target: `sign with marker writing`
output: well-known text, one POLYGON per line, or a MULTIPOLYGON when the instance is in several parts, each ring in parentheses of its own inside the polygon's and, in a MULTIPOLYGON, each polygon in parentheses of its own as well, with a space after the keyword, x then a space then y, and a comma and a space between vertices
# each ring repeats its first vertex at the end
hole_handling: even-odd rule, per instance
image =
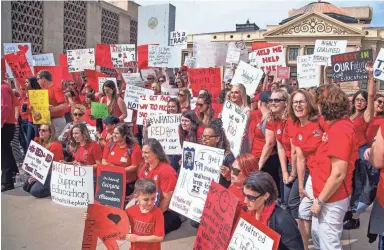
POLYGON ((33 55, 34 65, 35 66, 55 66, 54 56, 53 53, 46 53, 48 54, 43 54, 33 55))
POLYGON ((131 109, 138 110, 139 106, 140 96, 154 95, 154 91, 149 89, 143 88, 137 86, 131 85, 127 85, 126 88, 124 99, 125 102, 127 106, 127 108, 131 109))
POLYGON ((132 67, 132 65, 130 62, 136 61, 136 45, 134 44, 112 44, 110 45, 111 57, 114 68, 125 68, 132 67))
MULTIPOLYGON (((5 55, 21 51, 22 52, 24 52, 29 66, 30 66, 32 71, 33 71, 33 65, 32 47, 31 43, 4 43, 3 45, 4 51, 4 55, 5 55)), ((9 66, 7 62, 6 64, 6 74, 7 72, 9 78, 15 78, 10 67, 9 66)))
POLYGON ((228 48, 226 60, 227 63, 231 63, 238 64, 239 62, 240 57, 240 53, 241 49, 236 47, 237 46, 228 46, 228 48))
POLYGON ((240 156, 242 141, 248 122, 248 118, 247 113, 244 112, 239 106, 234 103, 230 101, 225 101, 221 115, 223 116, 221 117, 223 124, 223 128, 225 132, 227 138, 230 143, 230 147, 233 154, 236 158, 239 154, 240 156))
POLYGON ((96 118, 104 119, 105 118, 109 115, 108 111, 107 104, 103 103, 93 102, 91 102, 91 115, 96 118))
POLYGON ((317 64, 320 65, 331 65, 331 56, 333 55, 345 53, 347 45, 347 40, 316 40, 315 45, 313 61, 317 64))
POLYGON ((122 73, 122 77, 123 77, 125 83, 128 85, 144 86, 143 80, 142 79, 140 75, 140 73, 122 73))
POLYGON ((333 55, 331 57, 333 73, 333 79, 337 82, 344 82, 364 80, 368 79, 368 73, 365 68, 368 62, 372 61, 372 50, 370 49, 368 50, 364 50, 356 51, 348 53, 333 55))
POLYGON ((178 30, 180 31, 172 31, 170 34, 170 46, 175 46, 179 47, 183 49, 185 49, 187 48, 187 44, 188 38, 187 31, 183 30, 178 30))
POLYGON ((230 68, 226 68, 224 72, 224 82, 226 83, 230 80, 232 80, 233 76, 233 70, 230 68))
POLYGON ((34 177, 39 182, 44 185, 50 169, 53 159, 53 153, 48 150, 34 141, 31 141, 28 148, 23 164, 22 169, 34 177))
POLYGON ((171 96, 159 95, 147 95, 145 96, 140 96, 138 113, 137 118, 137 122, 136 120, 137 125, 143 125, 144 120, 147 119, 148 116, 152 114, 166 114, 167 112, 167 103, 171 96))
POLYGON ((105 82, 108 81, 113 81, 115 85, 117 92, 118 94, 119 92, 119 87, 118 89, 116 78, 108 77, 98 77, 98 82, 99 92, 102 93, 103 93, 103 87, 105 82))
POLYGON ((141 75, 145 82, 146 81, 147 81, 148 76, 151 76, 155 78, 155 83, 157 78, 156 71, 152 68, 149 69, 142 69, 141 71, 141 75))
POLYGON ((259 68, 265 72, 266 70, 274 72, 278 69, 276 68, 280 66, 286 67, 286 60, 284 51, 283 46, 279 46, 259 49, 254 51, 253 54, 253 62, 256 67, 259 68))
POLYGON ((7 54, 8 55, 4 55, 4 58, 7 63, 7 64, 12 72, 13 76, 18 82, 21 86, 23 89, 25 86, 25 81, 28 77, 33 75, 32 70, 29 64, 28 63, 25 53, 21 51, 19 51, 19 52, 7 54))
POLYGON ((161 90, 161 94, 164 95, 168 95, 176 97, 178 95, 179 91, 179 89, 177 88, 166 88, 162 87, 161 90))
POLYGON ((179 68, 181 65, 181 48, 177 47, 169 46, 149 45, 148 48, 148 66, 153 67, 179 68))
POLYGON ((179 134, 178 129, 179 129, 180 121, 181 114, 150 114, 147 119, 147 123, 151 125, 147 128, 148 132, 148 138, 154 138, 160 142, 163 147, 164 151, 167 155, 180 155, 182 151, 180 144, 179 134))
POLYGON ((191 86, 193 92, 193 96, 197 97, 200 90, 204 88, 207 89, 210 94, 212 94, 212 103, 217 103, 217 101, 219 97, 221 89, 221 73, 220 68, 197 68, 195 69, 188 69, 188 74, 191 86))
POLYGON ((176 187, 170 202, 170 209, 184 216, 197 222, 199 222, 205 205, 211 181, 219 182, 220 174, 220 166, 222 165, 224 157, 224 150, 197 144, 185 141, 183 144, 182 159, 182 165, 176 187))
POLYGON ((226 60, 228 48, 228 42, 211 42, 203 40, 197 40, 199 41, 194 41, 193 46, 194 46, 193 51, 193 55, 196 59, 197 67, 201 68, 218 67, 226 65, 226 60))
POLYGON ((28 94, 30 103, 31 111, 33 122, 35 124, 49 124, 51 123, 49 107, 48 90, 28 90, 28 94))
POLYGON ((297 59, 297 79, 299 83, 300 88, 306 88, 310 87, 319 86, 320 82, 320 70, 321 72, 320 66, 314 63, 313 58, 314 60, 314 55, 306 55, 304 56, 298 56, 297 59))
POLYGON ((231 84, 242 84, 245 86, 247 95, 253 96, 258 85, 260 81, 263 76, 263 71, 260 69, 253 67, 249 64, 246 63, 242 61, 241 60, 235 72, 235 74, 232 80, 231 84))
POLYGON ((88 69, 95 70, 95 53, 94 48, 91 48, 87 49, 67 50, 67 54, 68 70, 70 72, 80 72, 85 70, 83 69, 88 69))
POLYGON ((280 79, 289 79, 290 77, 290 67, 284 67, 280 66, 282 67, 277 67, 277 70, 276 77, 280 79))
POLYGON ((92 140, 97 141, 97 137, 96 136, 97 132, 97 128, 88 124, 87 127, 89 133, 92 140))
POLYGON ((197 66, 196 57, 187 56, 185 57, 184 66, 187 66, 189 68, 196 68, 197 66))
POLYGON ((54 202, 64 206, 86 208, 89 204, 93 204, 94 200, 93 173, 93 167, 83 166, 76 166, 68 164, 57 162, 53 162, 52 169, 50 188, 51 188, 51 197, 54 202))
POLYGON ((379 53, 373 66, 374 74, 374 78, 384 81, 384 48, 381 48, 379 53))

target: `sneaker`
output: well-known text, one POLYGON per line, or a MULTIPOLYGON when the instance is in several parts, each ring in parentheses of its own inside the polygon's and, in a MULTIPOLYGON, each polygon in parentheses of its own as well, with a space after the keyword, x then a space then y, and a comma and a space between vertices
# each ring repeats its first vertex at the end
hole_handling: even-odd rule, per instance
POLYGON ((343 229, 345 230, 349 230, 358 229, 360 226, 360 220, 358 219, 353 219, 349 220, 346 224, 343 225, 343 229))
POLYGON ((5 192, 6 191, 15 189, 16 188, 12 185, 2 185, 1 188, 1 192, 5 192))
POLYGON ((343 222, 345 222, 351 220, 353 215, 352 211, 347 211, 343 220, 343 222))

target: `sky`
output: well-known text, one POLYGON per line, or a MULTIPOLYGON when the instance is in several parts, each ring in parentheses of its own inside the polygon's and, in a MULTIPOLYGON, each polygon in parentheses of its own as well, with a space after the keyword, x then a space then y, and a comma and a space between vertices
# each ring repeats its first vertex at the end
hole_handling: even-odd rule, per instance
MULTIPOLYGON (((133 0, 137 3, 143 6, 148 5, 170 3, 176 7, 176 30, 187 30, 189 34, 208 33, 226 31, 235 31, 237 24, 244 24, 249 17, 250 23, 256 23, 260 29, 266 29, 266 25, 276 25, 284 19, 288 17, 288 11, 292 9, 297 9, 315 1, 308 1, 299 0, 293 1, 271 0, 266 1, 262 0, 245 1, 239 0, 231 0, 233 1, 224 0, 220 1, 216 0, 180 0, 176 1, 148 0, 133 0)), ((330 1, 336 6, 341 7, 368 6, 373 7, 373 19, 370 26, 377 27, 384 27, 384 1, 340 1, 330 1)))

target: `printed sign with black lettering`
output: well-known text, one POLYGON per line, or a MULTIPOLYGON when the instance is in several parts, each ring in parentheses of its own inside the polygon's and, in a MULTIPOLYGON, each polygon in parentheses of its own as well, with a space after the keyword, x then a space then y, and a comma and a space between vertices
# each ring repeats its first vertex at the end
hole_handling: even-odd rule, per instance
POLYGON ((378 79, 382 81, 384 81, 384 48, 381 48, 380 52, 379 53, 373 66, 374 70, 374 78, 378 79))
POLYGON ((314 62, 319 65, 331 65, 331 57, 332 55, 344 53, 346 50, 348 40, 316 40, 315 45, 315 47, 313 57, 313 62, 314 62))
POLYGON ((242 61, 241 60, 236 70, 233 78, 231 82, 233 84, 242 84, 245 86, 247 95, 248 95, 252 96, 255 92, 256 89, 260 81, 263 76, 263 72, 261 69, 253 67, 253 66, 242 61))
POLYGON ((180 30, 176 31, 172 31, 170 35, 170 46, 178 46, 181 48, 185 49, 187 48, 187 44, 188 38, 187 31, 183 30, 180 30))

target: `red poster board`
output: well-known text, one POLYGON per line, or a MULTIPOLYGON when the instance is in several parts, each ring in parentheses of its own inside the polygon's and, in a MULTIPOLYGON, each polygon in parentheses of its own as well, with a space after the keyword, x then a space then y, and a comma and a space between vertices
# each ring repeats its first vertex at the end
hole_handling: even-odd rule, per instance
POLYGON ((109 77, 109 76, 101 72, 100 72, 93 70, 89 70, 85 69, 84 71, 87 78, 87 83, 88 81, 89 87, 90 85, 95 92, 99 92, 100 91, 99 89, 98 78, 101 77, 109 77))
POLYGON ((148 45, 139 45, 141 46, 137 46, 138 60, 138 68, 139 70, 148 68, 148 45))
POLYGON ((24 51, 20 51, 18 52, 5 55, 4 56, 5 61, 7 62, 11 70, 14 77, 18 82, 21 86, 23 89, 25 86, 25 81, 28 77, 33 76, 33 74, 29 65, 24 51))
POLYGON ((193 96, 197 97, 198 96, 198 92, 203 88, 207 89, 210 94, 211 92, 212 96, 212 103, 216 103, 219 98, 220 93, 221 89, 221 73, 220 68, 189 68, 188 71, 189 80, 191 84, 192 92, 193 90, 193 96))
POLYGON ((71 74, 70 74, 68 70, 67 55, 63 54, 59 54, 59 65, 61 66, 62 72, 62 76, 63 80, 74 80, 71 74))
POLYGON ((281 67, 277 67, 277 72, 276 77, 280 79, 289 79, 290 77, 290 67, 285 67, 279 66, 281 67))
POLYGON ((59 86, 61 89, 62 83, 61 85, 62 77, 62 70, 61 66, 36 66, 34 67, 37 77, 38 72, 42 70, 46 70, 50 72, 52 75, 52 80, 53 84, 59 86))
POLYGON ((130 226, 128 217, 125 211, 120 209, 101 205, 93 204, 89 204, 87 211, 88 217, 85 221, 82 244, 82 250, 95 250, 96 248, 98 237, 102 240, 107 249, 119 249, 116 240, 125 240, 125 235, 129 233, 130 226))
POLYGON ((209 190, 197 234, 193 249, 198 250, 212 249, 219 250, 226 250, 229 243, 232 226, 235 218, 238 201, 238 198, 219 184, 212 181, 209 190))
POLYGON ((95 64, 98 66, 109 68, 113 69, 114 67, 112 62, 110 46, 109 44, 97 44, 95 50, 95 64))
POLYGON ((252 45, 252 51, 265 48, 277 46, 281 45, 279 43, 275 43, 261 42, 253 42, 252 45))

